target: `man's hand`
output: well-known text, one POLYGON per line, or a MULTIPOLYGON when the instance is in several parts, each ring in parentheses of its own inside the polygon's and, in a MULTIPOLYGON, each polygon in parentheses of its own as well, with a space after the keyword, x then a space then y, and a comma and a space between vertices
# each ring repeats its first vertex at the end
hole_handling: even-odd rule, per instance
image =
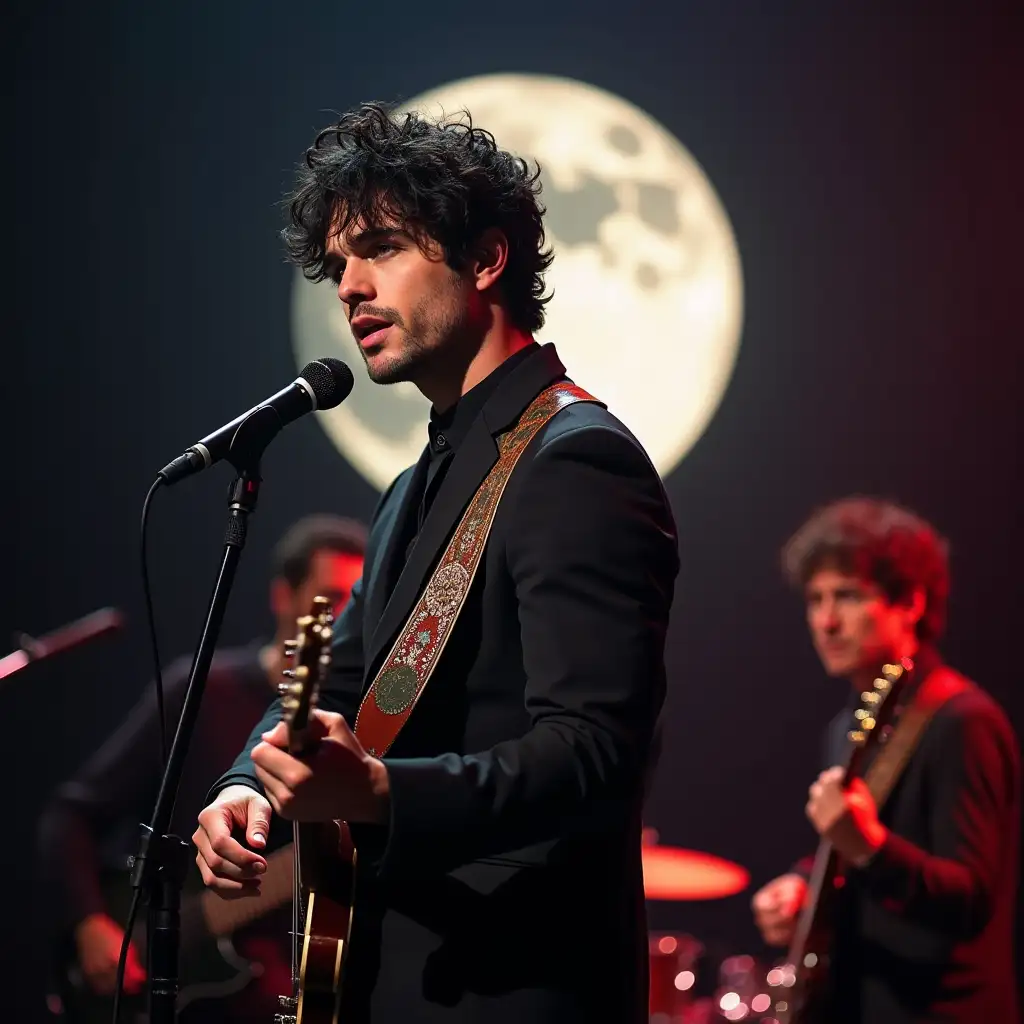
POLYGON ((806 813, 819 835, 828 839, 839 854, 856 866, 864 866, 884 842, 888 831, 879 821, 876 805, 865 783, 857 778, 844 790, 842 783, 844 771, 841 767, 833 767, 821 773, 815 783, 810 787, 806 813))
POLYGON ((787 946, 792 939, 797 918, 806 896, 808 884, 800 874, 791 873, 779 877, 768 883, 755 894, 752 901, 755 922, 765 942, 772 946, 787 946))
POLYGON ((263 741, 254 748, 252 755, 258 779, 264 787, 273 809, 284 817, 296 821, 329 821, 337 819, 352 822, 385 823, 389 814, 389 791, 387 771, 382 762, 367 754, 340 714, 314 710, 310 717, 310 735, 315 744, 310 755, 300 760, 287 752, 288 731, 283 722, 262 736, 263 741))
POLYGON ((192 838, 198 851, 196 860, 205 884, 224 898, 237 898, 259 894, 259 875, 266 871, 266 861, 262 856, 247 849, 230 836, 235 827, 245 828, 247 843, 252 847, 265 848, 272 810, 266 799, 250 786, 233 784, 220 792, 214 801, 198 815, 199 826, 192 838))
MULTIPOLYGON (((105 914, 97 913, 84 918, 75 928, 75 939, 81 970, 89 987, 97 994, 105 996, 113 994, 115 988, 117 966, 124 933, 119 924, 105 914)), ((124 977, 124 991, 129 994, 140 993, 146 977, 136 949, 133 943, 129 948, 124 977)))

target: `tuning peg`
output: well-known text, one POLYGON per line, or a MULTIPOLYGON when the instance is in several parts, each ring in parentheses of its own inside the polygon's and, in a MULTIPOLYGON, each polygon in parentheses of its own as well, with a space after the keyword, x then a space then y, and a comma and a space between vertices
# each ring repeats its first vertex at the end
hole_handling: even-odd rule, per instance
POLYGON ((320 656, 319 660, 319 664, 324 667, 328 667, 331 663, 331 656, 328 652, 320 656))
POLYGON ((864 742, 866 737, 864 732, 857 730, 848 732, 848 738, 850 742, 858 745, 864 742))
POLYGON ((294 652, 299 646, 299 641, 296 639, 286 639, 284 642, 284 649, 286 653, 294 652))
POLYGON ((287 1010, 293 1010, 297 1009, 298 999, 294 996, 278 995, 278 1003, 281 1008, 287 1010))
POLYGON ((292 669, 285 669, 282 673, 286 678, 304 681, 308 676, 308 668, 304 665, 300 665, 292 669))
POLYGON ((871 691, 866 691, 861 694, 861 700, 866 704, 874 705, 880 702, 881 698, 877 692, 871 691))
POLYGON ((861 729, 868 731, 872 730, 876 724, 876 720, 871 717, 865 717, 861 722, 861 729))
POLYGON ((892 684, 886 678, 876 678, 873 682, 874 689, 879 692, 883 693, 889 690, 892 684))

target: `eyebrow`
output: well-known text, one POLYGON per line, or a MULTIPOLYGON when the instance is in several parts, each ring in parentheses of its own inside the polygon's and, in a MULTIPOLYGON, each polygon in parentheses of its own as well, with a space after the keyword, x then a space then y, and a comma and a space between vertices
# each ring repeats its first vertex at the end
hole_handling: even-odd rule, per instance
MULTIPOLYGON (((407 231, 397 227, 378 227, 365 228, 356 235, 349 239, 349 245, 351 249, 355 250, 388 238, 401 237, 411 241, 412 237, 407 231)), ((343 268, 346 262, 346 257, 330 253, 325 256, 323 263, 323 272, 326 277, 332 277, 339 268, 343 268)))

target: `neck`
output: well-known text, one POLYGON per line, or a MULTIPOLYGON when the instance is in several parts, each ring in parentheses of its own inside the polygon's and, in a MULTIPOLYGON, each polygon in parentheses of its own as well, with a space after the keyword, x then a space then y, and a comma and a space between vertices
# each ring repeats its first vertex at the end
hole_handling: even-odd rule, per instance
POLYGON ((478 345, 465 352, 454 353, 453 358, 436 373, 428 379, 417 380, 415 384, 438 412, 443 412, 452 407, 461 397, 487 377, 510 357, 533 342, 532 336, 507 323, 503 310, 497 309, 492 312, 489 328, 478 345))

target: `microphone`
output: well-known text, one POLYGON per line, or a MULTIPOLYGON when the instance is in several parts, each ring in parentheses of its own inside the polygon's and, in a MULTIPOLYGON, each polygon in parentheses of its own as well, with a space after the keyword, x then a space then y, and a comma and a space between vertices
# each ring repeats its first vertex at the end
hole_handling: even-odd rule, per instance
POLYGON ((266 445, 285 425, 312 411, 334 408, 347 398, 353 388, 353 375, 346 363, 334 358, 326 357, 307 363, 293 383, 202 439, 163 468, 157 475, 167 485, 173 484, 222 460, 234 456, 259 456, 266 445))

